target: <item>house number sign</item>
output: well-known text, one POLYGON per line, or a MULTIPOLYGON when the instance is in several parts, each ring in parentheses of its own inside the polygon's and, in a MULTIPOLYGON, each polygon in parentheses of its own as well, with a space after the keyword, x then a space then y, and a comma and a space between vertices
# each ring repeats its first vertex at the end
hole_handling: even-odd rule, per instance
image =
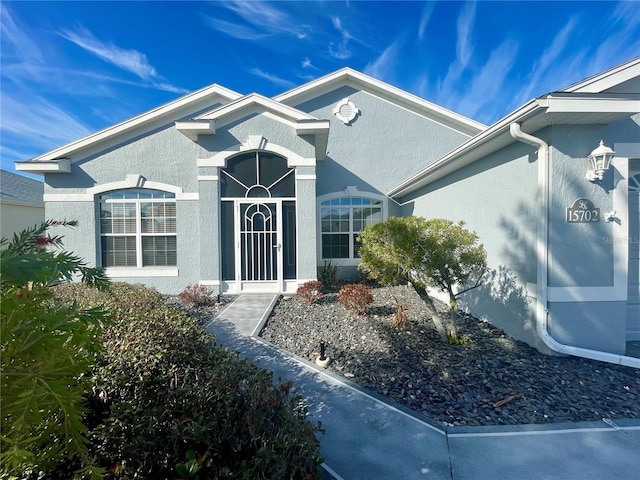
POLYGON ((566 221, 569 223, 590 223, 599 222, 600 218, 600 209, 595 207, 591 201, 587 199, 582 198, 574 201, 571 207, 566 208, 566 221))

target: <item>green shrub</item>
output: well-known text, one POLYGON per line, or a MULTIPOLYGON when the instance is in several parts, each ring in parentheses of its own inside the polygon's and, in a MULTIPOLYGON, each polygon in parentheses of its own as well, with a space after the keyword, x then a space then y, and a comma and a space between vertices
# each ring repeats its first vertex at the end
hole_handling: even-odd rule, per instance
POLYGON ((323 283, 320 281, 315 280, 311 281, 308 281, 298 288, 296 294, 296 298, 300 300, 304 301, 310 304, 320 299, 323 295, 322 291, 323 287, 323 283))
POLYGON ((212 302, 212 294, 210 288, 204 285, 195 284, 189 285, 179 294, 179 298, 184 302, 189 305, 203 305, 208 304, 212 302))
POLYGON ((340 304, 346 309, 359 315, 366 313, 368 307, 372 304, 374 300, 371 287, 360 283, 356 284, 348 284, 341 287, 338 297, 340 304))
POLYGON ((338 286, 340 282, 339 271, 339 267, 333 263, 329 260, 330 261, 324 261, 323 265, 318 267, 318 280, 322 282, 325 286, 334 287, 338 286))
POLYGON ((76 222, 58 222, 48 221, 15 235, 10 243, 5 237, 0 242, 0 336, 2 340, 0 350, 0 384, 1 434, 0 477, 9 478, 60 468, 72 461, 83 463, 84 475, 100 477, 100 469, 95 467, 88 455, 85 416, 88 411, 83 398, 88 390, 87 375, 95 363, 101 348, 101 328, 106 316, 97 308, 83 308, 73 302, 61 306, 52 301, 53 293, 50 285, 79 275, 94 284, 106 287, 106 282, 100 270, 89 268, 80 258, 62 250, 62 237, 49 235, 48 230, 54 226, 73 227, 76 222))
POLYGON ((77 299, 87 306, 102 304, 113 312, 116 321, 104 331, 105 350, 93 378, 93 403, 96 421, 89 435, 92 452, 113 478, 175 478, 190 473, 205 478, 225 479, 286 478, 299 479, 316 478, 320 460, 316 435, 321 429, 308 421, 306 408, 288 383, 275 382, 271 373, 256 367, 229 350, 218 347, 197 321, 182 311, 168 306, 158 293, 139 286, 113 283, 110 294, 84 290, 78 285, 66 285, 57 289, 59 298, 77 299))

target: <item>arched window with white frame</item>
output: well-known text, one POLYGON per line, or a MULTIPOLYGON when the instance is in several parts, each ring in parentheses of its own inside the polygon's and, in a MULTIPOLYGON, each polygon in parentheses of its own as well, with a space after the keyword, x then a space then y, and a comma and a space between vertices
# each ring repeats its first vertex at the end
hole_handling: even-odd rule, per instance
POLYGON ((358 191, 356 195, 349 195, 343 192, 326 195, 319 198, 320 246, 320 252, 321 260, 337 260, 344 265, 355 264, 359 263, 359 250, 361 245, 358 239, 359 233, 367 226, 383 221, 386 215, 386 196, 358 191))
POLYGON ((102 267, 145 268, 143 267, 177 266, 176 209, 175 194, 158 190, 139 188, 129 188, 107 192, 99 195, 100 233, 102 267))

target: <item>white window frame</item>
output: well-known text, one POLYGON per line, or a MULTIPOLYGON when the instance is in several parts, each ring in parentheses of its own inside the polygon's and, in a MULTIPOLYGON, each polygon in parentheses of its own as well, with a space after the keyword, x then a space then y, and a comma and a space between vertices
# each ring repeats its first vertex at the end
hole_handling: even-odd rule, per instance
POLYGON ((354 256, 354 252, 353 209, 358 206, 350 205, 338 206, 341 208, 349 208, 349 258, 324 258, 322 254, 323 250, 322 245, 322 203, 331 200, 345 198, 360 198, 377 201, 381 201, 381 221, 386 221, 388 214, 388 198, 383 195, 371 192, 360 191, 355 187, 348 187, 341 191, 334 192, 317 197, 317 257, 319 266, 326 261, 339 266, 356 266, 361 263, 361 259, 354 256))
MULTIPOLYGON (((118 190, 103 192, 98 198, 98 214, 100 245, 100 262, 102 265, 103 253, 102 239, 105 237, 135 237, 136 241, 136 266, 115 266, 105 267, 108 277, 151 276, 173 276, 177 275, 177 257, 176 260, 176 265, 156 266, 143 266, 143 258, 142 241, 144 237, 175 237, 177 242, 177 224, 175 232, 142 233, 142 220, 141 205, 144 203, 173 203, 177 206, 176 198, 174 192, 160 191, 164 193, 173 194, 175 198, 136 198, 104 199, 100 196, 112 193, 118 190), (102 220, 101 213, 103 204, 135 204, 135 233, 104 233, 102 230, 102 220)), ((134 188, 127 189, 119 189, 122 190, 156 190, 147 188, 134 188)), ((177 211, 176 213, 176 224, 177 222, 177 211)))

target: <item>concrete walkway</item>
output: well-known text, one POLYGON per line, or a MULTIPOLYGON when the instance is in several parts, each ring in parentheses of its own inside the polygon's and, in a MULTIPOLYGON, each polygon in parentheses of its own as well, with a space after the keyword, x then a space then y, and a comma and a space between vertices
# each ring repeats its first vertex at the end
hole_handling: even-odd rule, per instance
POLYGON ((425 479, 450 480, 552 480, 640 480, 640 419, 614 422, 609 421, 546 426, 530 425, 511 427, 454 427, 446 430, 413 412, 391 403, 312 363, 294 356, 256 337, 277 301, 278 295, 251 294, 240 296, 205 327, 216 336, 218 342, 240 352, 254 363, 274 372, 274 377, 292 381, 308 403, 312 421, 320 421, 326 432, 321 438, 321 454, 325 461, 325 475, 340 480, 402 480, 425 479))

